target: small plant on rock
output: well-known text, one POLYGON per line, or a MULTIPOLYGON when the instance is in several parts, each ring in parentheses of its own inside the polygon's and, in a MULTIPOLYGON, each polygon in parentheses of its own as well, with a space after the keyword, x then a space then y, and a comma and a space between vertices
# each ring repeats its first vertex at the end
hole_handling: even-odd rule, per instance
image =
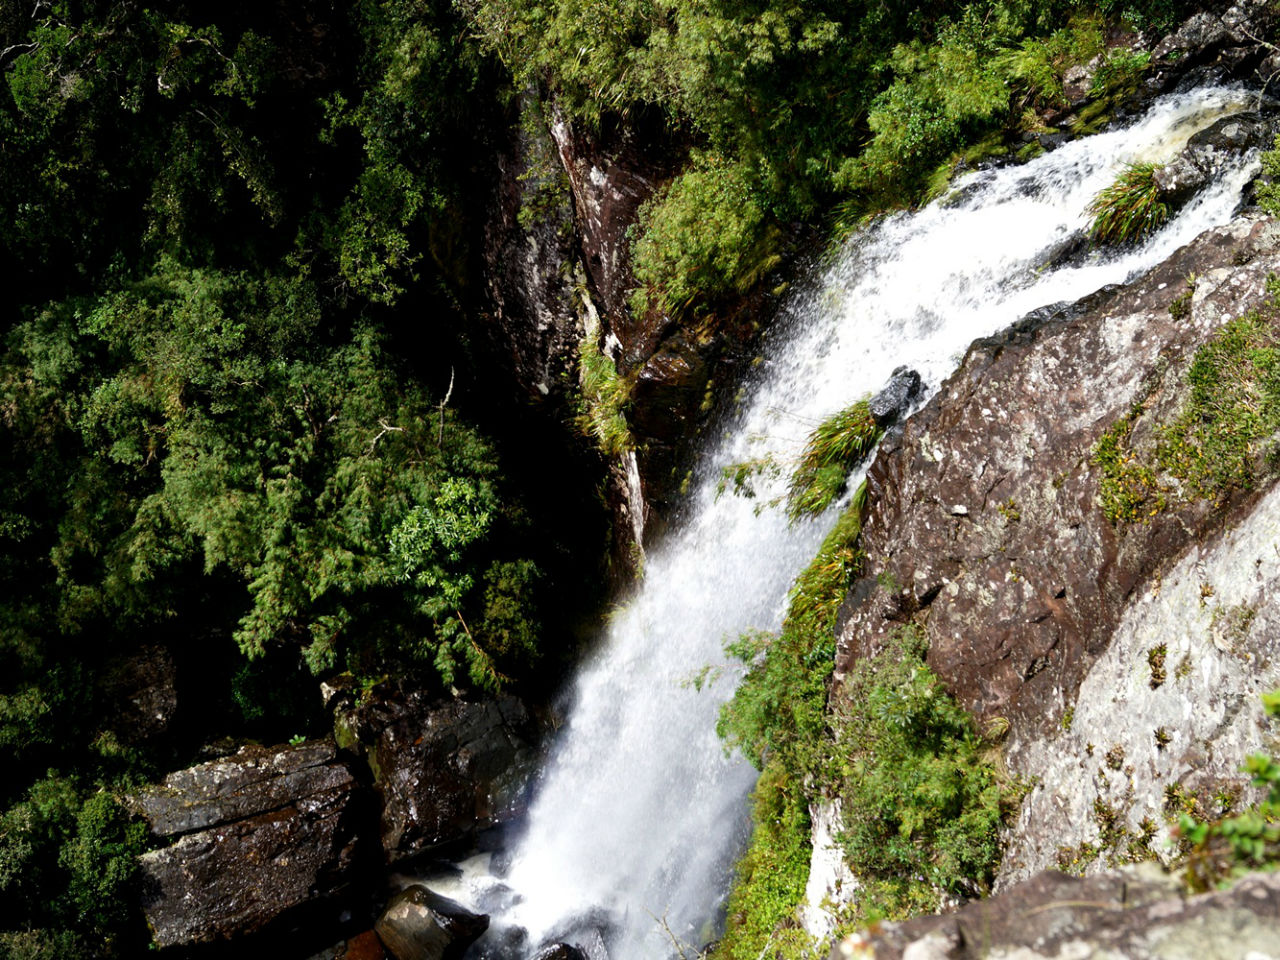
POLYGON ((864 399, 842 410, 823 422, 810 434, 803 453, 790 481, 787 500, 788 515, 794 521, 806 516, 819 515, 844 490, 849 474, 871 451, 882 432, 870 412, 868 401, 864 399))
POLYGON ((1151 234, 1169 219, 1169 207, 1160 198, 1160 192, 1154 176, 1158 166, 1148 163, 1128 165, 1112 184, 1100 191, 1090 204, 1088 211, 1093 218, 1090 233, 1095 242, 1107 245, 1117 245, 1136 242, 1151 234))

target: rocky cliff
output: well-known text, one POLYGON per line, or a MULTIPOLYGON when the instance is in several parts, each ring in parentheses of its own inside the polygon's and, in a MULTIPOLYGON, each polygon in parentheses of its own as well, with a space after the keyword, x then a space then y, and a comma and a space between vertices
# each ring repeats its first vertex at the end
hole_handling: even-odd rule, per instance
MULTIPOLYGON (((1171 828, 1182 811, 1218 817, 1255 798, 1240 764, 1247 753, 1277 750, 1258 695, 1280 685, 1276 588, 1280 583, 1280 498, 1267 430, 1236 446, 1218 446, 1213 437, 1247 430, 1234 422, 1268 395, 1247 366, 1228 363, 1245 327, 1268 339, 1276 324, 1274 276, 1280 269, 1280 223, 1248 212, 1229 225, 1206 233, 1143 277, 1075 303, 1038 310, 1006 333, 974 344, 953 376, 897 437, 887 440, 868 476, 871 506, 861 537, 868 564, 842 608, 832 703, 840 716, 844 676, 859 659, 877 654, 894 631, 912 622, 928 637, 928 664, 988 733, 1006 730, 1003 754, 1009 773, 1030 787, 1008 835, 996 887, 1010 890, 1046 868, 1090 875, 1132 861, 1174 858, 1171 828)), ((814 845, 823 849, 839 828, 837 807, 820 808, 814 845)), ((813 900, 835 888, 838 871, 826 864, 827 882, 810 884, 813 900)), ((890 948, 878 940, 870 955, 897 956, 915 933, 890 948)), ((963 951, 940 948, 929 956, 968 956, 963 951)), ((858 895, 847 878, 837 899, 858 895)))

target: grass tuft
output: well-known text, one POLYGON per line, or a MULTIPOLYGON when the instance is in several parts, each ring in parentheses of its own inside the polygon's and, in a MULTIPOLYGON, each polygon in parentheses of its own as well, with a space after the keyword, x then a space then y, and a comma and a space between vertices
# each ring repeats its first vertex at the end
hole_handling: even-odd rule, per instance
POLYGON ((1091 203, 1087 211, 1094 217, 1089 231, 1095 242, 1107 245, 1118 245, 1136 242, 1151 234, 1169 219, 1168 205, 1160 200, 1158 186, 1154 178, 1157 165, 1148 163, 1128 165, 1112 184, 1101 191, 1091 203))
POLYGON ((870 414, 868 400, 864 399, 840 411, 822 423, 810 434, 804 451, 790 481, 787 500, 788 517, 793 521, 822 513, 845 488, 849 474, 870 452, 883 433, 870 414))

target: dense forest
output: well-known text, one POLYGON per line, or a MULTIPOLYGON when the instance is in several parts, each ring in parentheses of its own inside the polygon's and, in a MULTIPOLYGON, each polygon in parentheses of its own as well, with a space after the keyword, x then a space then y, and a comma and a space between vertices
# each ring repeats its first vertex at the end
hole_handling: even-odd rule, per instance
MULTIPOLYGON (((606 599, 610 574, 606 464, 628 441, 592 428, 590 349, 563 405, 533 403, 510 382, 485 287, 484 231, 495 203, 498 158, 519 132, 563 120, 589 135, 640 123, 661 126, 678 168, 644 204, 630 232, 630 313, 691 323, 743 309, 744 298, 809 241, 843 235, 874 214, 933 197, 957 169, 995 155, 1029 155, 1071 67, 1103 56, 1094 84, 1118 100, 1144 68, 1141 54, 1104 54, 1115 35, 1158 34, 1188 11, 1180 0, 932 0, 908 3, 760 0, 361 0, 348 4, 5 0, 0 8, 0 240, 9 278, 0 312, 0 764, 0 954, 27 957, 134 956, 149 938, 135 904, 136 855, 148 841, 116 799, 227 736, 275 742, 324 732, 317 680, 345 671, 364 681, 392 675, 424 689, 552 693, 606 599), (180 726, 151 738, 121 711, 116 694, 128 673, 159 659, 186 675, 180 726)), ((767 730, 741 716, 734 732, 760 762, 764 737, 785 758, 804 715, 767 730)), ((536 198, 566 189, 551 157, 521 222, 545 216, 536 198)))

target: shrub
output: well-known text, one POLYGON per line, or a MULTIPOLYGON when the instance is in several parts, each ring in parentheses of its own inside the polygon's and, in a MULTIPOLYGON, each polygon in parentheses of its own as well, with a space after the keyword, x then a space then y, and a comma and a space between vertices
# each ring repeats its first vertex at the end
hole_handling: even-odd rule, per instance
POLYGON ((632 296, 632 310, 641 315, 653 307, 674 315, 705 312, 727 296, 749 290, 780 261, 776 251, 781 236, 758 200, 746 165, 706 154, 696 154, 693 166, 642 207, 639 217, 640 233, 634 245, 632 261, 635 274, 641 285, 632 296))
POLYGON ((602 350, 591 331, 579 343, 579 354, 581 385, 581 399, 577 421, 578 429, 586 436, 594 439, 600 450, 608 456, 618 456, 633 448, 634 444, 624 412, 630 401, 630 384, 619 375, 614 360, 602 350))
POLYGON ((841 787, 846 860, 865 888, 859 905, 863 912, 874 909, 896 919, 938 899, 940 894, 965 897, 986 894, 1000 858, 999 830, 1004 790, 970 715, 951 698, 923 660, 927 646, 918 627, 900 628, 879 655, 862 661, 847 676, 839 745, 845 766, 841 787))
POLYGON ((1094 218, 1090 227, 1090 233, 1096 243, 1116 245, 1139 241, 1163 225, 1169 217, 1168 205, 1160 200, 1159 188, 1153 176, 1158 166, 1148 163, 1128 165, 1112 184, 1104 189, 1091 201, 1088 211, 1094 218))

